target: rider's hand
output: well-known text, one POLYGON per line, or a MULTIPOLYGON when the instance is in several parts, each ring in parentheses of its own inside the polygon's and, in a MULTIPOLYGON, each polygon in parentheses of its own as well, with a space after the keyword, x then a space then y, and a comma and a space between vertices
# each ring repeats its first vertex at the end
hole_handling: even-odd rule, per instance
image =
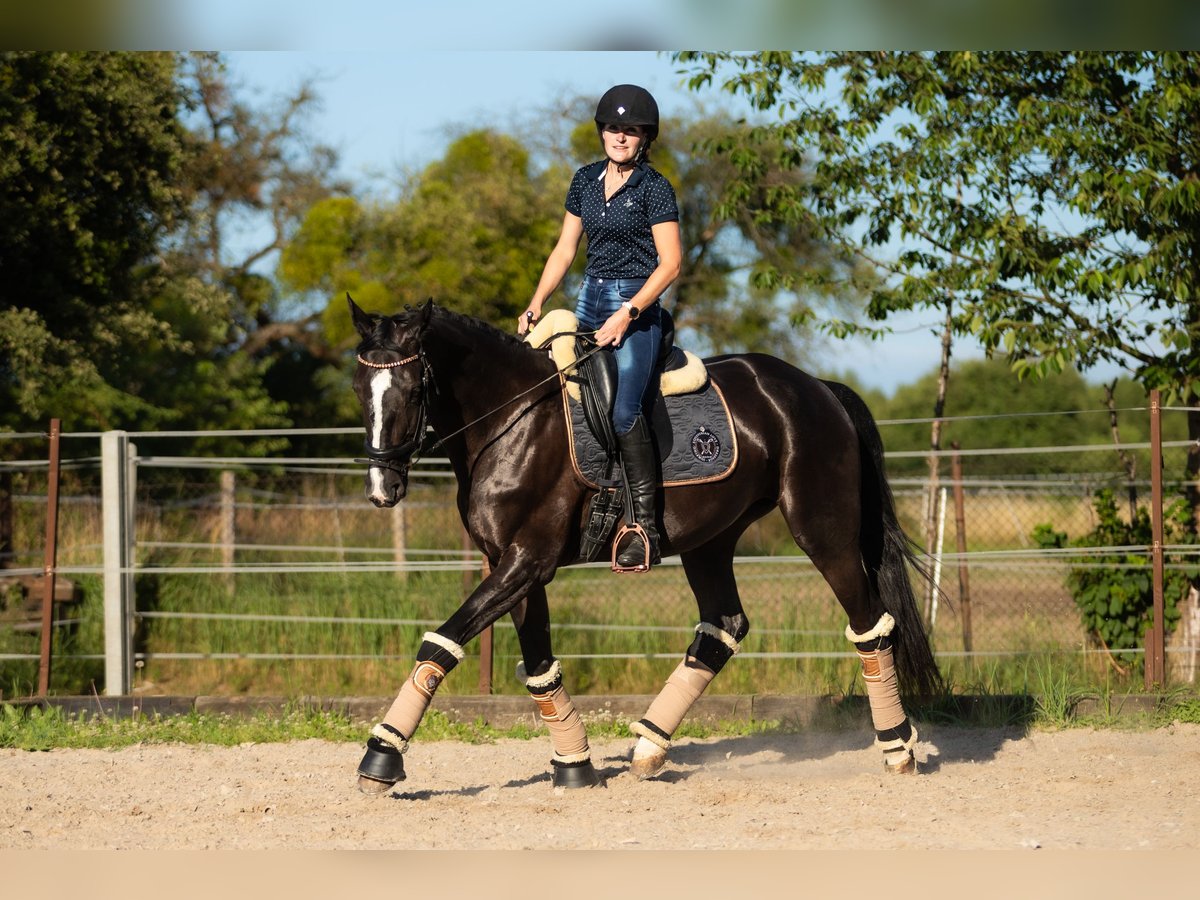
POLYGON ((611 345, 618 346, 621 342, 632 321, 627 311, 623 308, 619 308, 616 312, 612 314, 595 334, 595 339, 598 345, 603 346, 611 345))
POLYGON ((533 325, 540 317, 540 310, 532 304, 519 316, 517 330, 518 336, 523 336, 531 329, 533 325))

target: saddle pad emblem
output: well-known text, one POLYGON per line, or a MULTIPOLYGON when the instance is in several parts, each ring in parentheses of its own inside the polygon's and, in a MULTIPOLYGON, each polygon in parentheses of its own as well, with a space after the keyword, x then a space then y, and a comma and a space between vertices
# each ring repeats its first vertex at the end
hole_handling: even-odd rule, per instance
POLYGON ((719 437, 706 429, 702 424, 692 437, 691 444, 692 454, 699 460, 703 462, 712 462, 720 456, 721 445, 719 437))

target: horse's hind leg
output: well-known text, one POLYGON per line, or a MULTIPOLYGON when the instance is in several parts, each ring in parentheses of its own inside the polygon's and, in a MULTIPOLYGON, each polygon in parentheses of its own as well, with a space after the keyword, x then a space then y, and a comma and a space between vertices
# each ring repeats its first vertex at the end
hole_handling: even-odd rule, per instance
POLYGON ((781 507, 798 543, 806 552, 832 589, 850 619, 845 634, 853 644, 860 659, 876 736, 875 745, 882 750, 886 771, 898 774, 916 773, 916 764, 913 749, 919 737, 902 705, 894 662, 892 634, 895 623, 891 615, 886 612, 864 568, 857 535, 857 521, 841 520, 852 529, 835 526, 806 535, 794 525, 792 515, 794 508, 785 500, 781 507))
POLYGON ((733 573, 733 551, 738 534, 729 534, 696 550, 681 554, 687 578, 697 600, 700 616, 695 638, 642 719, 632 724, 630 729, 639 736, 632 755, 630 771, 639 778, 647 778, 657 773, 665 764, 672 736, 691 707, 740 646, 740 642, 749 631, 749 624, 742 609, 733 573))
POLYGON ((530 693, 550 733, 554 754, 551 760, 554 786, 567 788, 590 787, 600 784, 600 779, 593 766, 585 727, 563 683, 561 663, 552 654, 548 605, 544 587, 539 585, 530 591, 523 602, 511 611, 522 652, 522 659, 517 668, 517 677, 530 693))

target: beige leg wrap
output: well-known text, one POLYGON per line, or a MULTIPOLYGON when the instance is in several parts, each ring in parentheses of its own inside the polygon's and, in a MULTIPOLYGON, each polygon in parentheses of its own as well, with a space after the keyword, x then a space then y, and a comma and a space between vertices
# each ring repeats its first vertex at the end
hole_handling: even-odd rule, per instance
POLYGON ((518 676, 525 684, 538 708, 541 718, 550 732, 555 759, 563 763, 585 762, 591 758, 585 727, 578 712, 561 682, 562 671, 560 662, 556 660, 544 676, 525 677, 523 664, 518 666, 518 676))
POLYGON ((433 697, 434 693, 446 674, 442 667, 433 662, 425 661, 417 663, 408 679, 404 683, 397 697, 385 715, 382 722, 404 736, 402 740, 397 738, 395 734, 377 725, 372 731, 372 735, 404 752, 410 739, 416 730, 433 697))
POLYGON ((877 731, 883 731, 898 727, 905 721, 906 715, 900 699, 892 651, 890 647, 886 649, 867 652, 858 651, 867 688, 874 726, 877 731))
POLYGON ((642 721, 631 724, 630 728, 633 733, 648 740, 665 750, 670 747, 670 740, 661 736, 673 734, 691 707, 704 691, 715 676, 715 672, 692 657, 687 657, 672 672, 662 690, 652 703, 642 721), (657 733, 643 722, 652 723, 662 734, 657 733))
MULTIPOLYGON (((434 662, 427 660, 417 662, 409 677, 402 686, 397 697, 385 715, 382 724, 390 727, 375 726, 370 734, 402 752, 407 749, 408 741, 413 736, 437 689, 446 676, 446 669, 434 662)), ((459 661, 463 658, 464 652, 461 646, 434 632, 428 632, 423 635, 423 641, 435 644, 449 652, 459 661)))
MULTIPOLYGON (((892 647, 880 650, 868 651, 857 650, 861 663, 868 694, 874 728, 877 733, 895 729, 909 721, 900 700, 892 647)), ((894 768, 906 765, 912 758, 912 750, 918 739, 917 729, 910 722, 911 734, 907 741, 897 738, 885 741, 876 736, 875 745, 883 751, 885 763, 894 768)), ((892 630, 889 626, 885 634, 892 630)))
MULTIPOLYGON (((891 647, 880 650, 857 650, 859 660, 863 665, 863 679, 866 684, 866 695, 871 704, 871 720, 876 732, 891 731, 909 720, 900 701, 900 687, 896 679, 895 659, 891 647)), ((912 748, 917 745, 917 727, 907 722, 913 733, 906 739, 881 740, 876 734, 875 745, 883 751, 883 760, 889 767, 898 768, 912 760, 912 748)), ((895 619, 884 612, 873 628, 861 635, 846 625, 846 638, 856 644, 871 641, 878 637, 888 637, 895 628, 895 619)))

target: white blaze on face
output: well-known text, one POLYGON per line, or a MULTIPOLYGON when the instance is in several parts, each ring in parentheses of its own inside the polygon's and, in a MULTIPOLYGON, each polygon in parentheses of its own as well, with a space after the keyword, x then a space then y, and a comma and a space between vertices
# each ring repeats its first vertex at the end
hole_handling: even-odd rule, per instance
MULTIPOLYGON (((382 447, 383 429, 383 402, 385 394, 392 383, 392 370, 381 370, 372 376, 370 383, 371 413, 371 446, 378 448, 382 447)), ((370 467, 369 474, 371 490, 369 496, 381 502, 386 502, 386 496, 383 487, 383 469, 376 467, 370 467)))

